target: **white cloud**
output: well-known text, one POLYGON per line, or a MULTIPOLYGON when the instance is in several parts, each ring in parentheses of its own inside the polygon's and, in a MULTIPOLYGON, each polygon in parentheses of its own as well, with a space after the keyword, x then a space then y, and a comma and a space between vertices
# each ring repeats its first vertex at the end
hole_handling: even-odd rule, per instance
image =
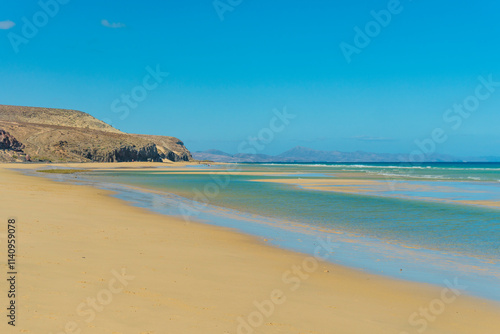
POLYGON ((110 23, 108 20, 104 19, 101 22, 102 25, 106 27, 113 28, 124 28, 127 26, 123 23, 118 23, 120 22, 114 23, 110 23))
POLYGON ((12 21, 8 20, 6 21, 0 21, 0 29, 1 29, 5 30, 10 29, 15 26, 15 23, 12 21))

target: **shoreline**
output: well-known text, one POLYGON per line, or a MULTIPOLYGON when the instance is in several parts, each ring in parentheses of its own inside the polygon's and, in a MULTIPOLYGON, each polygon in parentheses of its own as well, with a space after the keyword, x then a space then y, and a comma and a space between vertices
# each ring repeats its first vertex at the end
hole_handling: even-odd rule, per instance
MULTIPOLYGON (((392 279, 401 279, 406 281, 429 284, 444 287, 445 281, 450 279, 450 273, 455 273, 468 288, 468 294, 500 303, 500 291, 495 284, 500 277, 500 272, 497 261, 464 253, 424 247, 408 243, 396 242, 377 237, 302 223, 267 217, 204 203, 196 202, 164 190, 123 183, 117 183, 111 179, 94 179, 92 174, 72 174, 44 173, 44 177, 74 184, 81 184, 111 191, 114 197, 124 200, 131 205, 169 216, 185 220, 233 229, 240 233, 263 240, 268 244, 279 248, 311 256, 318 239, 330 238, 337 244, 336 255, 329 262, 392 279)), ((200 171, 195 164, 187 166, 184 162, 181 167, 171 166, 167 168, 145 170, 146 166, 139 168, 116 169, 117 172, 142 172, 158 174, 193 175, 214 175, 214 169, 200 171)), ((268 172, 250 172, 241 170, 237 172, 230 172, 231 175, 269 175, 268 172)), ((331 182, 349 184, 353 181, 364 182, 364 180, 335 179, 331 182)), ((93 169, 93 172, 109 172, 113 169, 93 169)), ((315 183, 324 183, 322 179, 311 179, 315 183)), ((35 171, 27 175, 40 176, 35 171)), ((355 197, 365 195, 353 193, 355 197)), ((294 183, 296 179, 286 179, 294 183)), ((400 198, 406 201, 411 199, 400 198)))
MULTIPOLYGON (((460 280, 468 286, 468 294, 500 303, 500 291, 495 285, 500 276, 498 263, 486 258, 476 257, 470 255, 394 242, 360 234, 267 217, 212 205, 205 205, 166 191, 133 185, 111 182, 102 183, 91 178, 81 177, 75 184, 81 183, 113 192, 114 197, 125 200, 131 205, 169 216, 221 227, 234 229, 238 232, 262 240, 275 247, 307 255, 314 255, 313 250, 319 239, 330 238, 337 247, 335 251, 336 256, 327 261, 388 278, 445 287, 444 281, 450 279, 450 272, 460 273, 460 280)), ((172 169, 172 173, 179 174, 178 169, 172 169)), ((157 173, 166 174, 170 172, 165 170, 157 173)))
MULTIPOLYGON (((400 279, 412 282, 424 283, 442 287, 450 277, 450 273, 455 273, 468 288, 468 294, 500 303, 500 292, 496 283, 500 276, 500 269, 497 261, 487 257, 476 256, 458 251, 452 251, 404 242, 393 241, 359 232, 351 232, 276 218, 268 217, 198 202, 173 194, 167 189, 158 189, 118 182, 105 178, 94 179, 95 174, 75 174, 43 173, 44 177, 74 184, 83 184, 101 189, 112 191, 114 197, 125 200, 128 204, 158 213, 183 219, 236 230, 240 233, 263 240, 274 247, 312 256, 317 239, 330 238, 342 247, 336 250, 336 256, 329 262, 393 279, 400 279)), ((254 172, 240 169, 227 171, 216 166, 200 170, 197 165, 182 163, 169 166, 153 163, 132 163, 127 166, 114 169, 105 167, 88 170, 92 172, 109 172, 114 170, 119 173, 138 172, 152 173, 156 175, 199 175, 282 176, 286 179, 250 180, 275 183, 282 180, 294 183, 296 181, 289 172, 254 172), (156 169, 148 166, 155 165, 156 169)), ((318 184, 328 182, 350 186, 354 183, 362 184, 367 180, 351 179, 343 179, 338 176, 334 179, 315 178, 298 180, 318 184)), ((402 197, 397 199, 405 201, 416 200, 402 197)), ((40 176, 40 173, 32 172, 27 175, 40 176)), ((355 196, 364 196, 364 193, 351 193, 355 196)), ((380 199, 386 196, 368 195, 380 199)), ((47 166, 51 167, 68 167, 66 166, 47 166)))
MULTIPOLYGON (((10 191, 1 195, 2 213, 15 216, 24 222, 20 231, 25 266, 21 273, 27 293, 20 312, 24 319, 20 321, 29 332, 38 333, 38 329, 57 332, 60 324, 72 320, 95 333, 108 333, 112 327, 117 333, 137 333, 139 328, 146 333, 164 333, 164 328, 180 333, 204 332, 209 333, 237 333, 239 316, 245 318, 255 310, 254 302, 269 299, 272 291, 279 289, 286 291, 286 300, 281 304, 275 303, 275 312, 254 331, 263 333, 310 331, 329 334, 333 325, 342 333, 360 332, 381 333, 415 332, 419 328, 409 323, 407 318, 421 307, 441 298, 443 288, 429 285, 395 280, 324 262, 318 262, 318 269, 311 272, 296 291, 291 292, 281 278, 293 265, 302 264, 308 256, 272 247, 261 242, 256 238, 224 228, 195 223, 186 224, 178 219, 145 211, 110 196, 110 192, 86 186, 56 182, 40 177, 25 176, 0 167, 0 178, 10 191), (89 324, 67 310, 63 305, 77 305, 88 296, 94 295, 112 270, 121 270, 120 265, 135 270, 135 280, 141 283, 134 287, 132 281, 127 293, 115 296, 122 302, 113 302, 89 324), (43 306, 42 300, 51 300, 50 305, 34 308, 35 302, 43 306), (55 290, 52 279, 64 288, 61 293, 55 290), (152 324, 145 325, 140 315, 150 318, 152 324), (115 315, 130 326, 116 324, 115 315), (86 262, 92 258, 92 267, 86 262), (170 316, 169 321, 159 320, 170 316), (45 272, 51 279, 43 278, 45 272)), ((478 328, 499 328, 498 314, 500 306, 495 303, 461 294, 453 303, 445 304, 446 309, 435 322, 429 322, 428 333, 438 333, 451 330, 455 333, 475 333, 478 328)))

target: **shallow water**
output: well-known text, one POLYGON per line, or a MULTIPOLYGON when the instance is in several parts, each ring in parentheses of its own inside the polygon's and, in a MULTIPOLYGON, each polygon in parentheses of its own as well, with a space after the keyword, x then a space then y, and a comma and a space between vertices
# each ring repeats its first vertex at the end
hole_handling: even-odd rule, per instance
POLYGON ((500 265, 499 261, 500 239, 500 209, 445 202, 451 199, 468 200, 486 199, 500 202, 500 187, 495 183, 500 177, 500 166, 492 164, 455 164, 419 167, 413 170, 408 167, 371 165, 268 165, 238 165, 240 172, 263 172, 268 176, 213 174, 195 174, 201 170, 197 165, 192 168, 193 173, 181 174, 163 169, 154 170, 97 172, 86 175, 86 179, 118 192, 117 196, 138 205, 166 214, 176 215, 189 220, 199 220, 212 224, 236 228, 244 232, 268 239, 271 244, 311 254, 319 239, 331 238, 338 247, 330 261, 394 277, 437 284, 459 277, 471 293, 500 301, 500 265), (278 178, 313 178, 338 177, 387 179, 383 174, 388 168, 405 170, 405 177, 400 175, 392 181, 427 187, 403 190, 376 189, 368 194, 350 194, 305 189, 291 185, 251 181, 257 179, 277 179, 275 172, 285 173, 278 178))
MULTIPOLYGON (((439 186, 456 187, 464 192, 394 191, 380 191, 380 196, 361 194, 347 194, 309 190, 283 184, 256 182, 250 182, 255 179, 276 178, 269 176, 178 174, 152 171, 124 172, 102 172, 92 177, 101 177, 110 181, 173 193, 186 198, 252 214, 299 223, 336 231, 348 232, 408 246, 449 252, 476 257, 497 262, 500 248, 500 210, 496 209, 420 200, 426 197, 447 199, 451 196, 460 200, 473 199, 496 199, 500 187, 491 187, 490 192, 470 192, 471 188, 475 190, 487 187, 479 182, 475 186, 469 183, 445 181, 439 186)), ((301 178, 314 177, 314 173, 300 173, 301 178)), ((253 165, 248 169, 254 171, 260 167, 253 165)), ((274 167, 264 166, 266 172, 274 167)), ((317 167, 308 167, 311 171, 317 167)), ((431 182, 424 182, 428 187, 431 182)))

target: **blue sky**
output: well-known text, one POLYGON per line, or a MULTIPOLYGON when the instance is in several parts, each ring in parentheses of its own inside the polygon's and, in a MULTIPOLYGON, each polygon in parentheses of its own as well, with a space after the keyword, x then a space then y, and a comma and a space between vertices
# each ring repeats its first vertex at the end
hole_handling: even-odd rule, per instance
MULTIPOLYGON (((82 110, 127 132, 177 136, 193 151, 215 148, 235 153, 241 142, 256 136, 271 123, 276 108, 297 115, 283 131, 274 134, 274 140, 264 144, 261 153, 276 154, 298 145, 325 150, 409 153, 419 148, 415 142, 429 139, 436 128, 444 130, 447 139, 436 144, 435 152, 464 156, 479 155, 500 155, 500 85, 459 124, 444 121, 446 110, 474 95, 480 76, 500 82, 500 27, 498 23, 499 1, 485 0, 480 2, 458 1, 401 0, 398 6, 392 1, 307 1, 219 0, 218 7, 232 10, 217 11, 212 0, 64 1, 53 16, 39 13, 44 10, 38 2, 20 0, 0 2, 0 104, 64 108, 82 110), (347 61, 340 46, 343 42, 355 47, 356 26, 365 34, 367 25, 375 29, 368 45, 358 49, 347 61), (152 88, 131 107, 122 101, 122 95, 144 92, 144 78, 157 68, 169 74, 157 84, 151 76, 147 81, 152 88), (397 7, 383 25, 376 22, 372 12, 388 11, 397 7), (26 28, 26 21, 39 24, 36 34, 26 28)), ((41 0, 53 10, 54 0, 41 0)))

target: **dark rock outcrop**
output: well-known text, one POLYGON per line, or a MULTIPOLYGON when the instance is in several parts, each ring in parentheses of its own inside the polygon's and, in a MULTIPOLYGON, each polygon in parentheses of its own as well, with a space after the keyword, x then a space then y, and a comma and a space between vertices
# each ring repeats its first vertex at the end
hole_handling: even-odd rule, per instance
POLYGON ((0 130, 0 149, 3 150, 10 150, 22 152, 21 151, 26 147, 21 143, 9 133, 3 130, 0 130))
POLYGON ((158 152, 156 145, 150 143, 142 147, 130 146, 123 146, 109 151, 105 151, 94 149, 89 149, 85 148, 81 150, 72 150, 73 153, 80 155, 86 159, 97 162, 114 162, 137 161, 145 161, 162 162, 163 160, 158 152))
POLYGON ((156 145, 159 155, 161 159, 165 159, 176 162, 179 161, 189 161, 193 160, 191 153, 186 148, 183 142, 178 139, 174 137, 161 136, 151 135, 135 135, 143 139, 153 143, 156 145))

